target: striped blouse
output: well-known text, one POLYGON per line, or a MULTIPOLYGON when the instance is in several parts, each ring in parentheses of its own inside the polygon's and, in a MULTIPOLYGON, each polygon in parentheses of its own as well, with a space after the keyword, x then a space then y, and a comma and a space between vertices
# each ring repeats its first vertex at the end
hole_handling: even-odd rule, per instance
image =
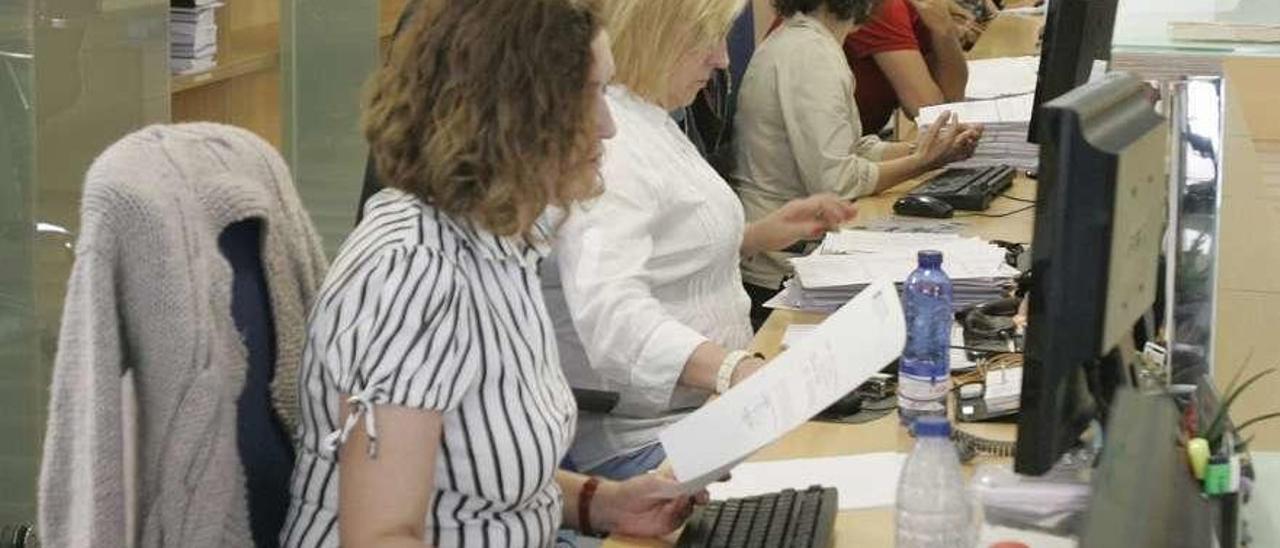
POLYGON ((338 473, 336 450, 354 428, 365 428, 376 453, 376 427, 370 407, 391 405, 442 412, 443 432, 437 454, 427 540, 438 546, 549 546, 561 519, 562 497, 553 475, 574 436, 575 402, 559 366, 554 333, 544 307, 536 266, 548 249, 513 239, 498 237, 465 221, 455 220, 404 192, 388 189, 370 199, 362 222, 346 241, 330 271, 310 317, 300 382, 302 419, 298 434, 298 458, 291 482, 291 506, 281 535, 284 547, 338 546, 338 473), (339 400, 349 397, 351 416, 339 417, 339 400))

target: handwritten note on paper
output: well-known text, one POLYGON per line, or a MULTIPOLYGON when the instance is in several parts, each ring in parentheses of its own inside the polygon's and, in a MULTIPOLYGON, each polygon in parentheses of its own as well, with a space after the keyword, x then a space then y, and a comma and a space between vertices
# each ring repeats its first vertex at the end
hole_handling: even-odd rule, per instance
POLYGON ((890 282, 877 282, 841 308, 815 329, 813 333, 782 353, 758 373, 662 432, 659 436, 680 485, 680 493, 692 493, 721 478, 734 466, 749 457, 752 453, 802 424, 898 357, 905 343, 905 323, 897 293, 890 282))

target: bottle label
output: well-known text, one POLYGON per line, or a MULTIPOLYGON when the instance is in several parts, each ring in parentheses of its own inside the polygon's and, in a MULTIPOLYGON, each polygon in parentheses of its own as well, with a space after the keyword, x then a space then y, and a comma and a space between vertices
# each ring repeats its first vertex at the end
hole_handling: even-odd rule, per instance
POLYGON ((936 381, 929 377, 919 377, 904 375, 897 389, 899 396, 911 400, 927 401, 945 399, 946 395, 950 389, 950 381, 949 377, 938 378, 936 381))

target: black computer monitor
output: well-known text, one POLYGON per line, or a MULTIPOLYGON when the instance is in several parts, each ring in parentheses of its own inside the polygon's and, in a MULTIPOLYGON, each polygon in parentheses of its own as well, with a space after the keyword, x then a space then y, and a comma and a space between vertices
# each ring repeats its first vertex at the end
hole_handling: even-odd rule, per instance
POLYGON ((1073 446, 1115 387, 1127 380, 1122 370, 1101 359, 1134 333, 1140 319, 1151 309, 1158 289, 1158 266, 1166 220, 1167 125, 1150 102, 1147 85, 1130 74, 1112 73, 1101 80, 1080 87, 1043 106, 1046 138, 1040 149, 1040 172, 1032 254, 1033 262, 1015 466, 1018 473, 1039 475, 1047 471, 1067 449, 1073 446))
POLYGON ((1118 0, 1052 0, 1049 4, 1042 40, 1040 62, 1033 109, 1028 131, 1028 142, 1041 143, 1039 106, 1088 81, 1095 60, 1109 60, 1118 0))

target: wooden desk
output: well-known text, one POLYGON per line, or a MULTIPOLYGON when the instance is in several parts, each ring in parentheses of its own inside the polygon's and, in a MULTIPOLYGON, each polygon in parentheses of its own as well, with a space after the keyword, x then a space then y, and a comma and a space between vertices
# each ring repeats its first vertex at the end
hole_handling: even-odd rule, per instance
MULTIPOLYGON (((1224 178, 1219 219, 1216 310, 1213 347, 1215 380, 1219 389, 1224 389, 1232 377, 1246 367, 1249 374, 1275 366, 1280 350, 1280 337, 1275 337, 1275 327, 1280 320, 1280 280, 1273 275, 1280 266, 1280 116, 1275 115, 1275 84, 1280 78, 1280 58, 1260 57, 1235 57, 1223 60, 1227 99, 1226 138, 1224 145, 1224 178)), ((1271 375, 1250 388, 1232 407, 1232 418, 1238 422, 1280 409, 1275 394, 1280 393, 1280 375, 1271 375)), ((1247 434, 1256 437, 1250 447, 1255 451, 1280 451, 1280 421, 1255 425, 1247 434)), ((1280 529, 1278 520, 1273 530, 1280 529)))
MULTIPOLYGON (((896 413, 875 421, 857 425, 816 422, 808 422, 752 456, 751 461, 764 461, 884 452, 908 452, 912 445, 911 439, 898 424, 896 413)), ((894 546, 893 513, 891 507, 866 510, 846 511, 838 513, 835 529, 835 546, 863 547, 894 546)), ((1030 242, 1034 220, 1034 211, 1029 209, 1004 217, 971 217, 963 219, 967 224, 963 234, 1022 242, 1030 242)), ((776 310, 753 340, 752 349, 772 358, 779 353, 782 336, 788 325, 819 323, 825 316, 821 314, 776 310)), ((867 221, 890 217, 892 202, 919 182, 910 181, 876 197, 858 200, 859 220, 867 221)), ((987 438, 1012 441, 1016 433, 1012 424, 963 424, 960 429, 987 438)), ((611 538, 603 546, 612 548, 669 546, 674 539, 666 541, 611 538)), ((1000 197, 985 214, 996 215, 1022 210, 1030 204, 1000 197)), ((1035 182, 1021 176, 1006 195, 1034 200, 1035 182)), ((978 459, 975 464, 989 461, 978 459)))
POLYGON ((987 29, 967 54, 968 59, 978 59, 1035 55, 1039 55, 1039 41, 1041 30, 1044 24, 1044 17, 1039 15, 1024 15, 1001 13, 989 24, 987 29))

